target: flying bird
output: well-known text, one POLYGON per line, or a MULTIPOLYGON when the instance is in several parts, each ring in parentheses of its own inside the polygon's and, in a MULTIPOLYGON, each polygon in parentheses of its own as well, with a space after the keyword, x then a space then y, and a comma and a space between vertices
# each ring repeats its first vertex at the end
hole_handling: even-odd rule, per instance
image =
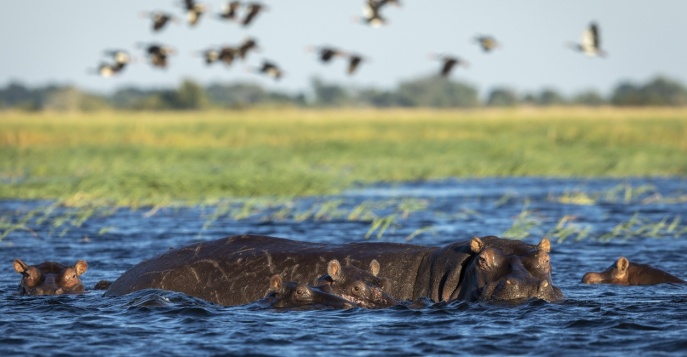
POLYGON ((500 47, 500 45, 493 36, 485 35, 480 35, 475 37, 475 41, 479 44, 484 52, 489 52, 498 47, 500 47))
POLYGON ((154 67, 165 68, 167 67, 167 58, 170 54, 174 54, 176 52, 172 47, 159 44, 151 44, 146 46, 146 52, 149 58, 150 62, 154 67))
POLYGON ((218 59, 226 65, 228 66, 232 64, 236 56, 237 52, 237 50, 232 47, 226 46, 221 48, 219 52, 218 59))
POLYGON ((158 32, 162 30, 170 22, 178 22, 178 19, 172 15, 168 13, 160 11, 154 11, 149 13, 145 12, 141 14, 141 16, 150 18, 152 21, 152 29, 154 32, 158 32))
POLYGON ((252 38, 247 38, 243 43, 236 48, 236 52, 241 59, 245 59, 248 54, 250 51, 254 51, 258 49, 257 42, 252 38))
POLYGON ((270 61, 264 60, 262 66, 254 69, 254 72, 264 74, 278 81, 284 74, 282 70, 274 63, 270 61))
POLYGON ((196 26, 201 16, 206 10, 206 5, 204 4, 196 3, 195 0, 184 0, 184 6, 186 10, 187 19, 190 26, 196 26))
POLYGON ((606 55, 605 51, 601 49, 600 42, 600 36, 599 29, 596 23, 592 22, 586 30, 582 34, 580 43, 570 43, 569 47, 581 52, 588 56, 593 57, 598 56, 602 57, 606 55))
POLYGON ((321 47, 313 46, 306 47, 306 51, 311 52, 318 52, 318 56, 319 60, 323 63, 329 63, 333 58, 341 56, 345 56, 345 53, 337 49, 327 46, 319 46, 321 47))
POLYGON ((241 5, 242 4, 238 1, 228 1, 222 6, 222 10, 219 15, 220 18, 226 20, 232 20, 230 21, 236 20, 237 16, 237 12, 241 5))
POLYGON ((128 52, 121 50, 104 50, 105 55, 112 57, 113 62, 101 62, 97 69, 92 72, 104 78, 109 78, 119 74, 123 71, 127 64, 129 64, 132 60, 132 59, 128 52))
MULTIPOLYGON (((110 78, 118 74, 120 72, 116 69, 114 64, 106 63, 101 63, 95 71, 90 73, 98 74, 101 77, 106 78, 110 78)), ((90 69, 89 72, 91 71, 90 69)))
POLYGON ((459 66, 463 66, 467 67, 468 63, 462 59, 457 57, 442 55, 431 55, 432 58, 440 60, 442 64, 439 74, 444 77, 448 77, 454 67, 459 66))
POLYGON ((358 19, 361 23, 369 25, 376 28, 386 24, 387 20, 382 16, 380 12, 381 4, 376 0, 367 0, 363 8, 363 16, 358 19))
POLYGON ((255 2, 251 3, 248 3, 246 6, 248 12, 242 21, 242 24, 245 28, 245 26, 249 26, 257 15, 261 12, 265 10, 266 10, 266 8, 263 4, 255 2))
POLYGON ((117 72, 121 72, 128 64, 132 62, 132 58, 128 52, 123 50, 106 50, 105 53, 106 55, 111 56, 114 61, 113 67, 117 72))
POLYGON ((357 70, 357 69, 362 62, 368 60, 357 54, 349 54, 348 58, 349 62, 347 72, 349 75, 353 75, 357 70))
POLYGON ((201 52, 201 53, 206 65, 210 65, 215 62, 219 60, 220 54, 220 53, 217 49, 213 48, 209 48, 201 52))

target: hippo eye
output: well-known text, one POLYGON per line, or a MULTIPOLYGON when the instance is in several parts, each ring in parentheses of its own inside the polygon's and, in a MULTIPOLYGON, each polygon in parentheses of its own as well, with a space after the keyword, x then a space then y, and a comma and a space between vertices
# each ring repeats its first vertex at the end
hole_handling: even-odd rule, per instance
POLYGON ((488 262, 486 258, 482 256, 479 256, 478 263, 478 265, 480 268, 484 268, 488 267, 488 262))
POLYGON ((296 293, 299 295, 303 295, 305 294, 304 289, 300 288, 296 290, 296 293))

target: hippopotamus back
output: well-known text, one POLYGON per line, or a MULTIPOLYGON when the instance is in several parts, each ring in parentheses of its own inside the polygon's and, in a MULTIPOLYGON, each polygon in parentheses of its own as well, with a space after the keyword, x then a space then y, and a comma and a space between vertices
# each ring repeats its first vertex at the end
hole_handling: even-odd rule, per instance
MULTIPOLYGON (((347 265, 366 266, 375 258, 383 268, 385 277, 391 281, 400 281, 408 268, 417 273, 427 256, 436 249, 404 244, 382 243, 357 243, 341 245, 313 243, 263 236, 241 235, 208 242, 203 242, 172 250, 137 264, 118 278, 106 292, 106 296, 116 296, 147 288, 153 288, 178 291, 223 305, 237 305, 254 301, 264 296, 270 278, 277 273, 287 281, 296 281, 316 285, 319 277, 326 273, 328 263, 335 258, 347 265), (403 265, 406 269, 397 269, 403 265)), ((415 295, 414 284, 393 284, 391 296, 407 299, 415 295)))
MULTIPOLYGON (((496 246, 504 242, 505 251, 499 251, 495 254, 512 257, 508 259, 522 265, 520 254, 541 250, 539 246, 505 240, 496 237, 485 239, 486 243, 473 246, 475 240, 455 243, 441 248, 406 244, 371 242, 344 244, 326 244, 305 242, 262 236, 243 235, 194 244, 170 251, 136 265, 120 276, 106 292, 106 296, 116 296, 147 288, 163 289, 181 292, 223 305, 235 305, 248 303, 264 297, 269 280, 273 275, 278 274, 288 281, 295 281, 317 285, 317 278, 324 274, 330 261, 335 259, 346 265, 368 268, 373 260, 377 260, 385 278, 389 281, 389 294, 395 299, 401 301, 427 297, 435 301, 446 301, 458 298, 464 281, 466 289, 482 291, 486 281, 471 279, 463 274, 464 268, 474 264, 473 260, 485 246, 496 246)), ((526 282, 520 278, 525 275, 528 284, 538 283, 543 278, 536 278, 525 268, 516 275, 510 274, 511 266, 499 266, 500 273, 492 275, 492 280, 511 278, 511 283, 526 282)), ((548 291, 531 296, 552 300, 560 298, 560 291, 555 292, 548 273, 548 291)), ((471 274, 479 272, 481 268, 469 268, 471 274)), ((464 294, 472 299, 481 294, 464 294)), ((498 295, 503 289, 491 289, 498 295)), ((489 281, 493 285, 499 281, 489 281)))

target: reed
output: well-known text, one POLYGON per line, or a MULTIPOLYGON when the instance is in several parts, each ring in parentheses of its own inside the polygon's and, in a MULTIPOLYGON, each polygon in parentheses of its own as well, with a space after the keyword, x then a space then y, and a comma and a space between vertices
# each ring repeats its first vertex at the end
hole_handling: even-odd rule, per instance
POLYGON ((521 108, 498 110, 487 109, 459 111, 451 110, 305 110, 301 109, 148 113, 144 112, 58 113, 3 112, 0 123, 0 198, 37 199, 57 199, 69 205, 90 204, 101 201, 130 207, 172 205, 178 202, 193 204, 229 197, 288 197, 337 193, 357 183, 435 179, 450 177, 521 176, 660 176, 687 175, 687 109, 662 109, 566 108, 538 109, 521 108))

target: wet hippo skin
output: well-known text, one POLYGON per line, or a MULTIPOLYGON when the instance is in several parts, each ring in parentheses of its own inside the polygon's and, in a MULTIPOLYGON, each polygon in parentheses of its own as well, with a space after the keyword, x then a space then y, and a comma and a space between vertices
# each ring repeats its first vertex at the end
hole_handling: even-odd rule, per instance
POLYGON ((137 264, 119 277, 106 292, 105 296, 116 296, 147 288, 162 289, 181 292, 222 305, 236 305, 249 303, 264 297, 271 277, 278 273, 285 280, 317 285, 317 280, 327 269, 329 262, 335 259, 345 265, 350 265, 365 269, 376 259, 389 285, 389 294, 395 299, 401 301, 426 297, 435 301, 468 300, 516 301, 532 298, 554 301, 562 299, 562 291, 553 285, 549 260, 550 242, 545 238, 537 245, 490 236, 458 242, 442 247, 431 247, 407 244, 370 242, 343 244, 312 243, 265 236, 241 235, 191 245, 170 251, 137 264))

